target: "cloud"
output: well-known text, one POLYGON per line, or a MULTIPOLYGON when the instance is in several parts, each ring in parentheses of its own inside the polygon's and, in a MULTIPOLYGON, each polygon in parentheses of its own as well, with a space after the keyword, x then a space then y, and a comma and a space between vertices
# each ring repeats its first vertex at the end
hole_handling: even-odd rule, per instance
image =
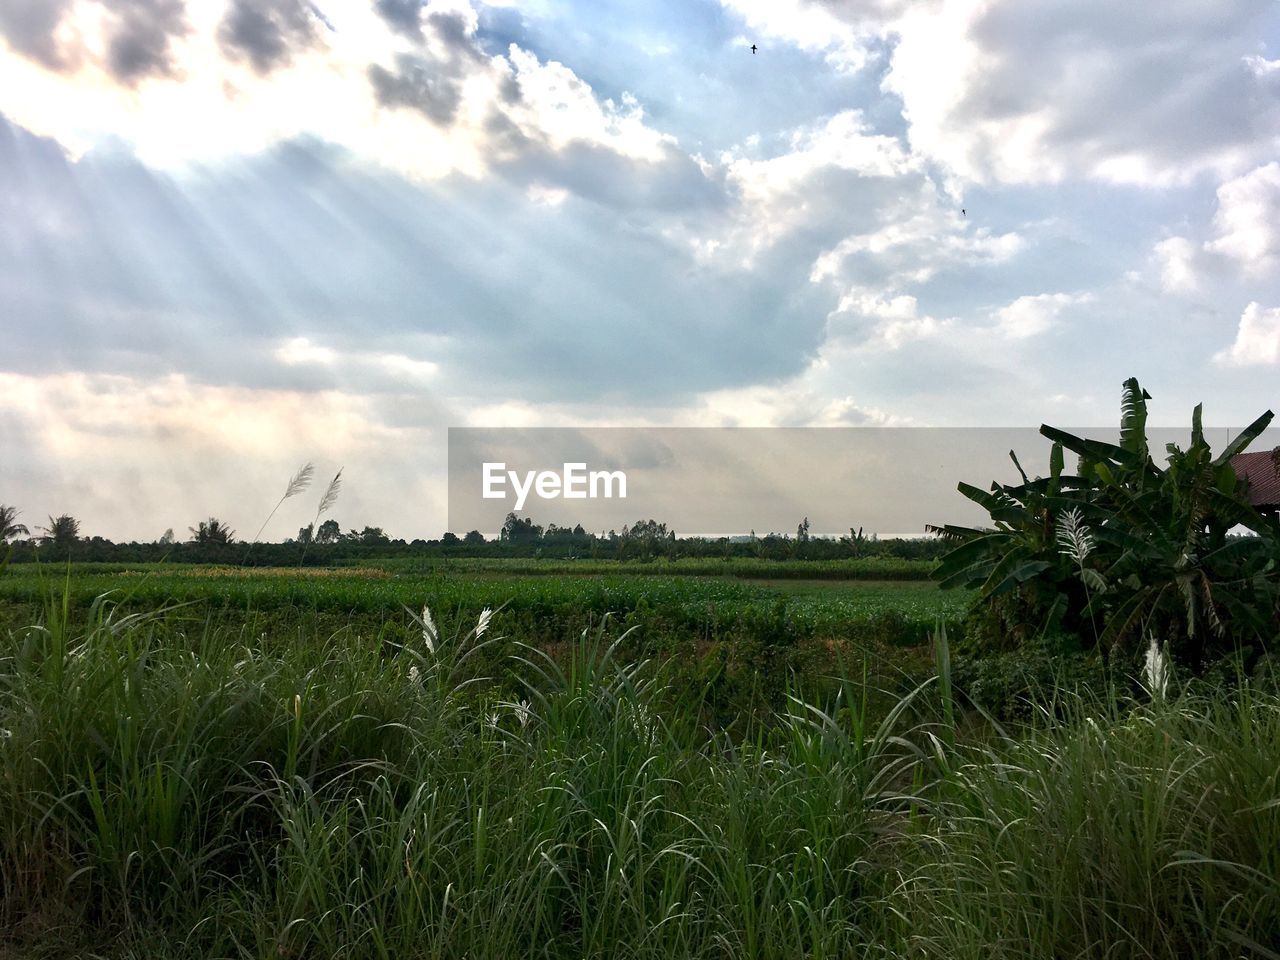
POLYGON ((437 69, 437 65, 421 57, 400 55, 394 72, 376 64, 369 66, 369 77, 380 105, 391 108, 404 107, 416 110, 438 125, 449 127, 457 115, 462 99, 460 76, 448 74, 437 69))
POLYGON ((843 344, 865 348, 898 349, 908 343, 942 336, 955 328, 957 321, 918 314, 917 298, 908 294, 886 297, 872 289, 854 287, 844 294, 836 308, 828 317, 824 347, 843 344))
POLYGON ((1262 0, 1223 4, 1207 0, 1179 0, 1154 18, 1138 7, 1102 0, 976 3, 951 2, 912 9, 891 26, 896 39, 884 89, 900 97, 913 148, 941 163, 960 178, 982 182, 1053 182, 1082 176, 1127 183, 1185 183, 1203 171, 1232 171, 1260 155, 1280 130, 1280 106, 1244 60, 1277 19, 1276 5, 1262 0))
POLYGON ((174 66, 170 46, 171 39, 186 33, 187 27, 183 0, 133 0, 129 3, 119 5, 119 24, 111 37, 107 58, 108 70, 115 78, 128 85, 133 85, 146 76, 173 76, 174 66))
POLYGON ((303 0, 232 0, 218 30, 218 38, 223 48, 232 59, 246 59, 259 74, 266 74, 291 62, 295 52, 311 47, 318 40, 317 17, 311 4, 303 0))
POLYGON ((71 6, 72 0, 8 0, 0 6, 0 34, 15 53, 34 59, 50 69, 64 69, 71 65, 71 52, 55 35, 66 13, 71 6))
POLYGON ((114 45, 117 84, 104 84, 95 66, 51 72, 49 63, 30 57, 0 58, 0 111, 31 131, 55 138, 76 155, 101 144, 128 145, 149 165, 173 170, 243 157, 306 136, 344 147, 353 155, 423 180, 437 180, 455 173, 479 178, 495 173, 530 185, 573 190, 580 177, 584 197, 615 206, 636 202, 673 207, 723 191, 672 137, 653 128, 637 98, 624 91, 605 98, 564 63, 543 59, 512 42, 501 55, 486 51, 476 10, 467 0, 436 0, 416 10, 408 3, 334 6, 331 23, 309 0, 210 0, 182 7, 181 0, 111 0, 110 16, 89 17, 90 0, 59 13, 57 22, 23 6, 4 21, 29 49, 48 30, 67 42, 48 49, 48 58, 114 45), (156 82, 137 85, 144 75, 156 82))
POLYGON ((729 187, 737 193, 744 218, 736 237, 718 238, 719 245, 732 244, 748 264, 757 253, 802 229, 816 236, 830 219, 839 219, 843 228, 856 216, 885 180, 920 172, 920 165, 909 156, 898 138, 874 133, 860 111, 844 110, 816 123, 801 126, 786 133, 775 154, 758 158, 743 150, 727 151, 719 158, 729 187), (844 210, 839 204, 817 199, 823 194, 858 195, 844 210))
POLYGON ((89 154, 74 163, 53 144, 0 123, 0 314, 18 317, 23 334, 0 359, 0 367, 48 374, 73 369, 144 376, 180 371, 193 379, 268 389, 387 391, 389 382, 449 395, 487 393, 490 404, 512 397, 561 400, 673 396, 796 371, 816 344, 831 295, 806 283, 811 253, 786 249, 764 259, 759 275, 726 265, 698 265, 665 231, 707 202, 675 185, 600 176, 616 207, 569 198, 550 206, 516 176, 457 180, 436 191, 353 161, 348 152, 304 142, 195 179, 159 173, 120 155, 89 154), (292 362, 359 355, 406 357, 396 364, 292 362), (439 379, 422 384, 423 363, 438 366, 439 379), (659 192, 627 198, 626 190, 659 192))
POLYGON ((769 55, 766 38, 776 38, 807 52, 822 54, 827 62, 839 70, 850 72, 859 70, 867 63, 872 32, 865 29, 865 25, 881 22, 895 6, 894 2, 857 4, 856 8, 861 15, 852 24, 847 17, 856 5, 812 3, 807 0, 721 0, 723 5, 743 19, 754 35, 741 39, 747 45, 754 41, 766 40, 765 56, 769 55))
POLYGON ((1020 297, 1009 304, 996 310, 992 316, 997 331, 1009 339, 1020 340, 1040 335, 1052 329, 1062 312, 1069 307, 1089 302, 1092 298, 1087 294, 1052 293, 1020 297))
POLYGON ((1235 341, 1230 347, 1221 351, 1214 356, 1214 361, 1220 365, 1237 367, 1280 364, 1280 308, 1263 309, 1257 302, 1251 302, 1245 309, 1240 319, 1235 341))
POLYGON ((375 11, 394 29, 412 39, 423 40, 421 24, 423 0, 375 0, 375 11))
POLYGON ((1235 259, 1248 274, 1262 274, 1275 269, 1280 262, 1280 164, 1274 161, 1221 185, 1217 191, 1218 207, 1213 220, 1218 235, 1205 245, 1205 249, 1235 259))
MULTIPOLYGON (((378 5, 378 11, 395 29, 415 41, 415 53, 397 55, 394 70, 378 64, 369 65, 369 75, 378 103, 384 107, 414 109, 439 126, 452 125, 462 103, 463 85, 471 73, 484 72, 491 66, 475 37, 478 21, 470 6, 462 10, 430 10, 425 19, 431 29, 430 36, 422 29, 422 8, 419 2, 405 3, 395 1, 378 5)), ((504 79, 510 77, 498 67, 504 79)), ((507 88, 499 83, 500 91, 507 88)))
POLYGON ((71 0, 8 0, 0 9, 0 33, 15 52, 55 71, 70 71, 78 68, 88 56, 94 55, 108 75, 126 87, 133 87, 146 77, 172 77, 176 73, 171 44, 189 31, 184 0, 103 0, 78 6, 71 0), (82 17, 87 9, 98 23, 101 43, 94 45, 78 21, 73 23, 70 14, 77 13, 82 17), (100 55, 92 52, 95 45, 101 49, 100 55))
POLYGON ((720 0, 766 43, 771 40, 822 55, 840 70, 855 71, 887 58, 882 90, 900 99, 912 150, 939 163, 958 181, 1040 183, 1085 177, 1123 183, 1187 183, 1203 171, 1231 174, 1268 153, 1267 143, 1280 133, 1280 109, 1275 96, 1276 62, 1257 55, 1257 38, 1274 31, 1280 16, 1268 0, 1223 4, 1207 0, 1177 0, 1157 18, 1110 0, 998 0, 982 3, 965 0, 884 1, 852 4, 841 0, 720 0))
POLYGON ((1160 266, 1162 290, 1171 293, 1184 293, 1196 290, 1200 284, 1195 263, 1198 251, 1195 245, 1187 238, 1174 236, 1161 241, 1154 246, 1153 253, 1160 266))
POLYGON ((876 406, 858 402, 852 395, 834 396, 805 382, 805 378, 798 378, 785 384, 709 392, 700 397, 697 403, 677 414, 679 424, 683 426, 757 427, 903 426, 910 421, 876 406))
POLYGON ((1258 55, 1250 55, 1243 58, 1246 65, 1258 78, 1267 78, 1280 76, 1280 59, 1270 60, 1258 55))
POLYGON ((366 396, 377 393, 394 393, 409 390, 421 390, 440 373, 439 363, 398 352, 363 351, 356 349, 339 350, 313 342, 307 336, 286 338, 273 349, 273 357, 287 367, 321 367, 332 377, 332 385, 359 392, 366 396))
POLYGON ((859 272, 868 263, 875 263, 882 269, 887 268, 890 283, 924 282, 946 266, 1006 262, 1025 249, 1026 240, 1015 231, 995 235, 987 228, 966 229, 955 212, 941 208, 937 190, 930 180, 920 184, 914 194, 905 193, 897 198, 876 230, 852 234, 821 255, 815 263, 813 274, 815 280, 859 272))

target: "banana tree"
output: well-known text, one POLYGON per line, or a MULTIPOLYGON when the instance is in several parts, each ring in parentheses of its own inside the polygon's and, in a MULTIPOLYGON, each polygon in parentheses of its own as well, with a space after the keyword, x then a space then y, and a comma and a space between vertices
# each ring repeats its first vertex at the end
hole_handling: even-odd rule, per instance
POLYGON ((944 587, 976 587, 975 610, 1008 607, 1026 623, 1003 625, 1008 630, 1034 633, 1036 621, 1075 631, 1084 646, 1098 645, 1109 651, 1134 650, 1153 632, 1172 642, 1176 658, 1198 668, 1208 654, 1243 644, 1265 647, 1274 643, 1280 626, 1280 529, 1249 506, 1230 462, 1263 432, 1273 417, 1268 410, 1215 457, 1204 437, 1200 406, 1193 413, 1191 444, 1185 451, 1170 443, 1164 468, 1154 463, 1146 434, 1148 393, 1131 377, 1123 386, 1119 444, 1084 438, 1044 425, 1040 432, 1053 443, 1048 478, 1029 479, 1019 464, 1022 485, 993 484, 988 492, 962 482, 959 492, 988 510, 994 526, 984 530, 947 526, 935 530, 959 543, 934 573, 944 587), (1064 474, 1063 450, 1078 456, 1076 474, 1064 474), (1020 605, 1000 598, 1016 592, 1020 605), (1246 536, 1229 536, 1236 529, 1246 530, 1246 536))

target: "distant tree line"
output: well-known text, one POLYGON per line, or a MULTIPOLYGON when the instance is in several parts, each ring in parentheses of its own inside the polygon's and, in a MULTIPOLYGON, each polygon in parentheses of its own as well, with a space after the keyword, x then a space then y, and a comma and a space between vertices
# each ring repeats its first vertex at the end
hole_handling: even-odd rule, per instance
POLYGON ((188 536, 180 542, 171 529, 154 541, 114 542, 99 536, 81 536, 79 521, 67 514, 52 518, 33 535, 10 506, 0 505, 0 541, 10 562, 78 560, 84 562, 153 562, 234 563, 254 566, 323 565, 340 561, 400 557, 442 557, 652 560, 660 558, 759 558, 773 560, 832 560, 864 557, 935 558, 945 552, 945 544, 932 537, 879 539, 856 528, 840 538, 811 536, 808 518, 803 519, 794 534, 773 533, 735 537, 679 537, 667 524, 649 518, 608 532, 589 532, 581 526, 539 525, 531 517, 508 514, 496 539, 489 539, 474 529, 461 536, 451 531, 431 540, 392 538, 382 527, 370 526, 344 531, 336 518, 299 528, 297 536, 278 543, 237 541, 235 531, 214 516, 188 528, 188 536))

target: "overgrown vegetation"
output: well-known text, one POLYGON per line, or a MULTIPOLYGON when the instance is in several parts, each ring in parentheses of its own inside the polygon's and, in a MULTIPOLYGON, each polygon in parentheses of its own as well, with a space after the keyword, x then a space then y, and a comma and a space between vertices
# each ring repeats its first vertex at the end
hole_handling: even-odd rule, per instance
POLYGON ((440 630, 434 612, 414 607, 411 633, 376 643, 297 632, 272 638, 184 622, 181 609, 129 613, 101 600, 82 613, 53 597, 37 626, 12 631, 0 667, 0 904, 6 950, 50 957, 747 957, 848 956, 993 957, 1273 957, 1280 923, 1280 700, 1273 690, 1243 681, 1231 696, 1190 691, 1146 705, 1080 693, 1046 705, 1020 729, 973 728, 954 698, 943 637, 934 678, 886 702, 852 663, 817 701, 796 700, 734 735, 707 730, 697 696, 673 683, 664 665, 619 657, 630 640, 607 625, 552 655, 501 640, 497 616, 481 612, 470 628, 440 630))
POLYGON ((1146 436, 1148 394, 1132 378, 1124 383, 1119 444, 1081 438, 1045 425, 1040 432, 1053 443, 1048 476, 1030 479, 1011 452, 1024 481, 1017 485, 993 484, 988 492, 962 483, 959 491, 989 511, 993 526, 984 530, 947 526, 941 532, 960 544, 940 562, 935 574, 943 586, 963 585, 979 591, 966 631, 971 650, 982 654, 1005 653, 1048 642, 1056 652, 1093 651, 1131 667, 1150 644, 1159 645, 1179 665, 1198 674, 1225 657, 1240 653, 1250 667, 1275 647, 1280 636, 1280 518, 1262 515, 1250 506, 1230 461, 1260 435, 1273 418, 1268 410, 1215 456, 1204 438, 1199 405, 1193 412, 1189 447, 1168 446, 1164 466, 1157 465, 1146 436), (1079 457, 1076 472, 1066 473, 1064 451, 1079 457))

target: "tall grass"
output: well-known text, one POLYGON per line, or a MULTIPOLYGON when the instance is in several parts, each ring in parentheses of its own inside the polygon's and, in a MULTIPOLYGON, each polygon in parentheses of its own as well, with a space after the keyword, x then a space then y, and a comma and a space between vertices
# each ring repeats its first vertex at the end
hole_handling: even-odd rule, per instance
POLYGON ((1242 683, 1232 694, 1175 695, 1153 706, 1075 704, 1015 733, 969 730, 946 683, 927 682, 879 716, 860 677, 839 677, 821 706, 793 697, 779 715, 734 739, 705 729, 698 703, 676 696, 660 664, 629 662, 607 624, 558 656, 502 643, 478 624, 375 643, 301 634, 266 645, 255 636, 180 619, 185 610, 130 614, 102 600, 85 615, 51 601, 40 624, 8 636, 0 668, 0 932, 16 949, 53 956, 242 957, 1096 957, 1273 956, 1280 917, 1280 698, 1242 683))

